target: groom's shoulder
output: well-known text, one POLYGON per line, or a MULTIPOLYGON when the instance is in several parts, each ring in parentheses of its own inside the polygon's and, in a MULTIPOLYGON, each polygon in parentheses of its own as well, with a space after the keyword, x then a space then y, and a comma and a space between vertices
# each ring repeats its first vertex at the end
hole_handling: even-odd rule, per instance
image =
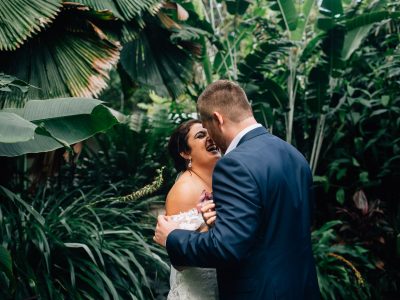
POLYGON ((294 146, 288 143, 279 137, 268 132, 265 132, 265 134, 261 134, 245 141, 222 158, 230 162, 233 161, 239 161, 246 165, 250 163, 253 167, 255 164, 259 164, 270 163, 274 164, 274 161, 282 157, 283 153, 285 153, 291 157, 295 156, 299 156, 304 157, 294 146))
POLYGON ((234 150, 222 156, 218 161, 216 165, 216 167, 226 166, 240 164, 240 158, 235 152, 236 149, 234 149, 234 150))

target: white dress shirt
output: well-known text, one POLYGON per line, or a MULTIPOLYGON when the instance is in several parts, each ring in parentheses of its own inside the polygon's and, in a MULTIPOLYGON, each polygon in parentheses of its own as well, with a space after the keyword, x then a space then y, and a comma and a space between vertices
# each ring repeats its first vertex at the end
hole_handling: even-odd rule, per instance
POLYGON ((234 149, 235 149, 242 138, 243 136, 249 132, 254 129, 262 126, 262 125, 258 123, 249 126, 244 129, 237 134, 229 145, 225 153, 225 155, 227 154, 234 149))

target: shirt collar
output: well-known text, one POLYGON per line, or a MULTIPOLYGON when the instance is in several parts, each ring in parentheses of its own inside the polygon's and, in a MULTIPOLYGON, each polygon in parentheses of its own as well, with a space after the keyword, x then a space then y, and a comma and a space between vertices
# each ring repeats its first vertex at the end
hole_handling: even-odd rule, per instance
POLYGON ((225 155, 227 154, 234 149, 235 149, 242 138, 243 136, 249 132, 254 129, 262 126, 261 124, 257 123, 258 124, 254 124, 247 127, 238 133, 234 138, 227 149, 225 153, 225 155))

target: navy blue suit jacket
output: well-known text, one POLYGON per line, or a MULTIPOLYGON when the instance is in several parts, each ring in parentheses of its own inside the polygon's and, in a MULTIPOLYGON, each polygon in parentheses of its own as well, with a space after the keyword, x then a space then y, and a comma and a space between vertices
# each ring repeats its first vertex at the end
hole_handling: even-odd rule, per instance
POLYGON ((312 255, 310 226, 312 209, 311 197, 312 177, 309 166, 302 154, 289 144, 267 132, 263 126, 249 132, 242 138, 237 147, 219 160, 213 172, 213 193, 217 214, 215 225, 208 232, 202 233, 178 229, 171 232, 167 239, 166 247, 172 264, 178 266, 215 267, 217 271, 220 299, 286 299, 307 300, 320 298, 314 260, 312 255))

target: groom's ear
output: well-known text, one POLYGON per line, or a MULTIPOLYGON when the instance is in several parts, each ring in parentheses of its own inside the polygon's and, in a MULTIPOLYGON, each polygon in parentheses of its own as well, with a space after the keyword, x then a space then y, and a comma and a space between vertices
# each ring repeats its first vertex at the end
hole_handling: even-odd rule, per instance
POLYGON ((224 123, 224 119, 222 115, 218 112, 214 111, 216 112, 213 112, 213 121, 214 121, 220 126, 222 126, 224 123))

